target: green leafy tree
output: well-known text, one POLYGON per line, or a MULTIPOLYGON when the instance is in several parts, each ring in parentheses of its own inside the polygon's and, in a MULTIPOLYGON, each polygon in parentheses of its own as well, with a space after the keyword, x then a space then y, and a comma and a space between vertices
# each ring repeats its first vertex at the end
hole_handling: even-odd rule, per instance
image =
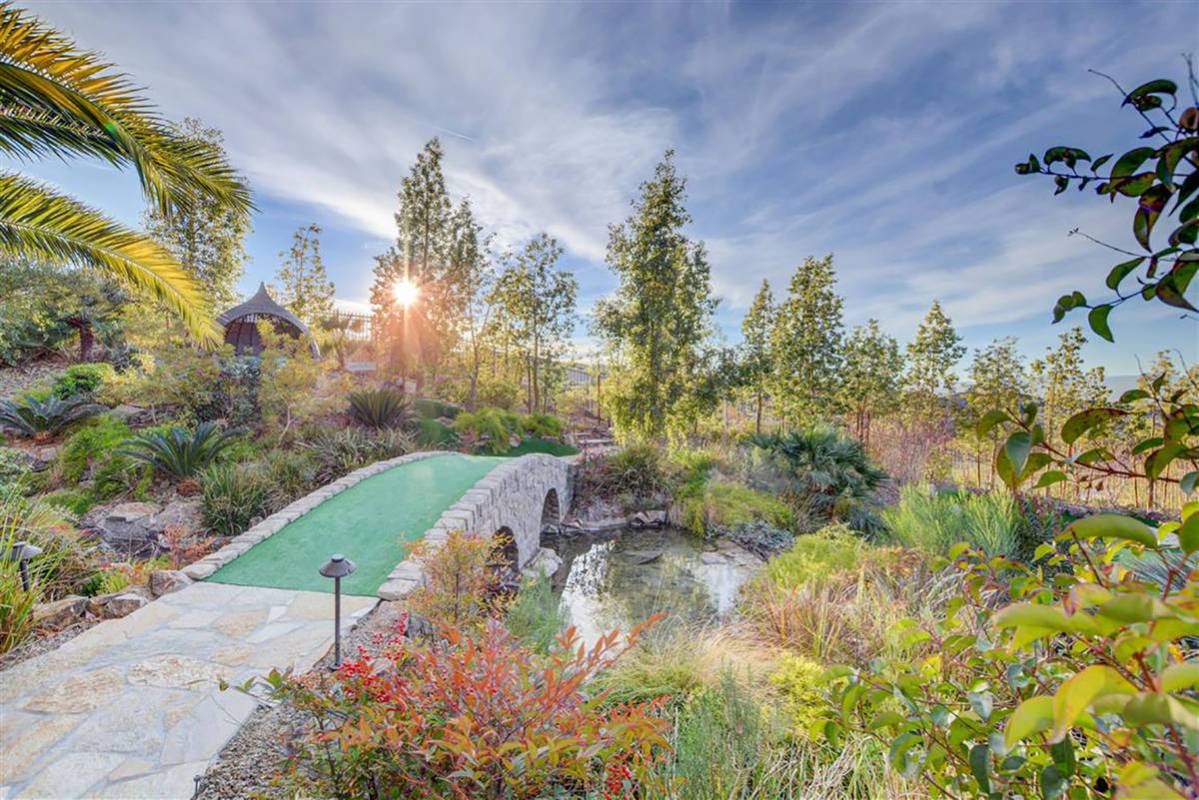
POLYGON ((788 296, 778 308, 776 323, 771 334, 771 347, 774 362, 772 398, 783 420, 793 426, 832 416, 838 411, 837 399, 842 361, 843 318, 843 300, 835 291, 836 278, 832 253, 822 258, 806 257, 791 279, 788 296))
POLYGON ((1039 404, 1039 419, 1049 435, 1068 418, 1085 408, 1107 402, 1109 393, 1104 382, 1105 374, 1102 365, 1086 370, 1082 349, 1087 340, 1081 328, 1076 327, 1060 335, 1058 349, 1048 349, 1043 358, 1033 360, 1029 365, 1030 391, 1039 404))
POLYGON ((278 301, 313 329, 333 314, 334 284, 329 280, 321 257, 319 237, 322 229, 314 223, 297 230, 293 235, 293 241, 289 250, 279 252, 281 262, 275 277, 278 284, 278 301))
POLYGON ((844 341, 840 386, 840 405, 851 414, 856 436, 868 446, 870 439, 871 421, 897 409, 901 401, 902 380, 905 361, 897 340, 881 330, 878 320, 870 319, 865 326, 855 327, 844 341))
MULTIPOLYGON (((447 253, 450 247, 452 205, 446 189, 442 165, 444 153, 439 139, 435 138, 428 142, 401 183, 397 196, 399 207, 394 216, 397 229, 397 240, 386 252, 376 257, 371 295, 376 327, 381 333, 392 369, 405 374, 412 355, 429 348, 424 340, 427 334, 415 309, 406 308, 395 296, 396 285, 406 281, 420 288, 420 305, 429 297, 440 298, 440 285, 447 267, 447 253)), ((425 318, 437 318, 441 312, 440 308, 425 310, 425 318)))
MULTIPOLYGON (((1028 394, 1028 376, 1014 336, 994 339, 986 348, 976 349, 969 371, 970 387, 966 390, 967 408, 971 423, 975 424, 990 410, 996 408, 1017 408, 1028 394)), ((998 436, 993 433, 983 437, 974 436, 975 453, 976 483, 982 484, 982 464, 984 451, 989 455, 998 443, 998 436)), ((993 480, 993 465, 989 470, 993 480)))
POLYGON ((619 432, 638 438, 661 439, 670 427, 686 427, 695 407, 688 395, 695 389, 705 358, 704 345, 711 332, 711 318, 717 303, 710 295, 710 271, 704 244, 690 241, 683 229, 691 220, 686 208, 686 181, 675 168, 673 151, 667 151, 663 160, 657 165, 653 179, 642 184, 639 197, 632 201, 633 214, 622 224, 610 226, 607 262, 620 281, 615 296, 596 305, 595 330, 609 346, 613 360, 626 373, 611 385, 607 402, 619 432))
MULTIPOLYGON (((198 196, 190 206, 169 213, 157 207, 150 208, 144 215, 143 226, 152 237, 166 247, 184 269, 204 288, 212 311, 219 312, 234 305, 238 298, 236 286, 244 271, 246 256, 244 240, 250 229, 249 219, 246 215, 210 196, 198 196)), ((174 134, 198 149, 209 148, 214 157, 222 161, 227 159, 221 130, 204 126, 200 120, 188 117, 173 127, 174 134)))
POLYGON ((546 389, 553 365, 560 356, 567 340, 573 331, 578 283, 572 274, 554 269, 564 249, 554 239, 543 232, 530 240, 520 252, 508 255, 506 267, 498 278, 494 295, 510 325, 512 337, 523 358, 527 383, 526 405, 529 412, 546 411, 549 394, 546 389))
POLYGON ((905 377, 910 407, 914 413, 928 418, 945 416, 947 397, 954 392, 956 381, 955 367, 967 350, 961 343, 961 338, 938 301, 934 301, 924 319, 918 326, 915 338, 907 346, 908 371, 905 377))
POLYGON ((774 325, 776 311, 772 292, 768 281, 764 280, 742 322, 742 332, 743 338, 740 355, 743 381, 752 393, 755 410, 755 434, 761 434, 763 411, 773 366, 771 347, 771 332, 774 325))
MULTIPOLYGON (((95 54, 79 50, 73 41, 20 9, 6 4, 0 9, 0 149, 15 158, 82 157, 98 159, 119 168, 133 167, 150 202, 165 214, 181 212, 208 198, 244 216, 252 209, 248 188, 220 153, 182 138, 154 113, 152 105, 136 92, 130 81, 95 54)), ((163 303, 181 319, 191 333, 207 343, 218 338, 200 285, 165 248, 148 236, 121 225, 88 206, 17 173, 0 170, 0 251, 22 260, 93 269, 163 303)))

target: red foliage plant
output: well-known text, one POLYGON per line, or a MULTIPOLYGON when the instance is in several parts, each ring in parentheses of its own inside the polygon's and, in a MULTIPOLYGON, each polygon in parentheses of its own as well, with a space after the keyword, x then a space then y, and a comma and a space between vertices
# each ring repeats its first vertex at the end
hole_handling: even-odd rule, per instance
POLYGON ((314 733, 301 743, 282 778, 302 795, 366 798, 535 798, 551 791, 574 797, 599 792, 610 798, 639 796, 655 762, 667 753, 666 723, 658 703, 612 705, 603 692, 590 694, 583 685, 633 647, 646 628, 661 619, 657 615, 622 638, 615 630, 587 649, 573 628, 565 631, 547 657, 539 657, 516 642, 497 619, 489 619, 478 633, 467 633, 442 625, 440 638, 413 641, 397 630, 376 658, 363 651, 332 674, 314 672, 299 677, 275 671, 266 679, 275 699, 289 701, 315 720, 314 733))

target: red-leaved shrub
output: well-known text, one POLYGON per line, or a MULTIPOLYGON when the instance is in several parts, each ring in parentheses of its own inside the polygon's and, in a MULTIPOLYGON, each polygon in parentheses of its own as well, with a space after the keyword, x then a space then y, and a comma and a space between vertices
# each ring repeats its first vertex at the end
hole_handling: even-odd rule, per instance
POLYGON ((273 671, 267 681, 276 700, 287 700, 314 719, 314 733, 299 744, 282 779, 301 795, 371 798, 533 798, 558 789, 566 796, 580 796, 594 790, 610 797, 634 797, 651 764, 665 752, 667 723, 659 714, 658 703, 611 705, 603 693, 588 694, 583 685, 630 649, 654 618, 622 638, 615 631, 587 649, 572 628, 564 633, 547 657, 538 657, 517 643, 500 622, 492 618, 474 635, 442 624, 439 638, 409 640, 400 629, 376 658, 363 653, 331 674, 315 672, 300 676, 273 671))

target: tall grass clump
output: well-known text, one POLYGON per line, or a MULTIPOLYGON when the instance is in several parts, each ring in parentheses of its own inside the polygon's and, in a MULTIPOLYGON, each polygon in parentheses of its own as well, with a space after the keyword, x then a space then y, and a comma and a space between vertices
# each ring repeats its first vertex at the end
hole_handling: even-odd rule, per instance
POLYGON ((918 549, 935 556, 944 555, 953 545, 964 542, 990 556, 1016 556, 1021 547, 1021 513, 1012 495, 998 492, 984 494, 962 493, 940 493, 928 486, 910 485, 902 488, 899 506, 884 511, 883 517, 892 542, 906 547, 918 549))
POLYGON ((788 589, 798 588, 814 580, 827 578, 837 573, 855 570, 865 546, 864 542, 843 525, 833 525, 812 534, 798 536, 791 548, 770 561, 767 566, 767 573, 772 583, 781 588, 788 589))
POLYGON ((550 576, 543 575, 525 582, 507 609, 505 624, 509 631, 526 647, 542 655, 548 653, 559 633, 566 626, 567 617, 552 589, 552 580, 550 576))
POLYGON ((15 491, 7 491, 0 495, 0 553, 9 554, 18 542, 28 542, 41 548, 42 552, 26 564, 31 584, 27 590, 23 587, 19 562, 0 559, 0 654, 5 653, 22 643, 34 629, 34 610, 37 604, 60 595, 75 578, 70 543, 54 532, 63 525, 62 518, 52 509, 38 501, 27 500, 15 491))

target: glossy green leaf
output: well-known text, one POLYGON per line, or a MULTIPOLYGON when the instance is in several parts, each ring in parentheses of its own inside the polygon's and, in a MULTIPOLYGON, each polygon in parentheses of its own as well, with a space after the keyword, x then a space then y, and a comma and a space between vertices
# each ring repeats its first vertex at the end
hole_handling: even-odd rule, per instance
POLYGON ((1098 514, 1076 520, 1066 530, 1082 540, 1105 539, 1117 539, 1134 542, 1148 547, 1157 548, 1157 541, 1154 529, 1133 518, 1116 514, 1098 514))
POLYGON ((1113 408, 1093 408, 1078 413, 1069 418, 1061 430, 1061 438, 1067 444, 1072 444, 1088 431, 1110 420, 1127 415, 1124 410, 1113 408))
POLYGON ((970 749, 968 758, 971 769, 982 795, 987 796, 990 792, 989 771, 990 753, 988 745, 975 745, 970 749))
POLYGON ((1037 482, 1033 487, 1035 489, 1045 488, 1067 480, 1066 474, 1058 470, 1048 470, 1042 474, 1037 482))
POLYGON ((1155 79, 1139 86, 1128 93, 1124 100, 1122 105, 1135 104, 1140 100, 1149 96, 1159 94, 1175 95, 1177 91, 1177 85, 1169 79, 1155 79))
POLYGON ((1136 694, 1136 689, 1113 668, 1103 665, 1093 665, 1084 669, 1062 683, 1053 697, 1053 728, 1052 741, 1059 741, 1070 729, 1091 703, 1097 698, 1110 694, 1136 694))
POLYGON ((1009 749, 1019 742, 1052 727, 1054 702, 1052 697, 1042 696, 1028 699, 1020 704, 1008 719, 1004 732, 1005 743, 1009 749))
POLYGON ((1186 473, 1180 480, 1179 484, 1182 491, 1187 494, 1193 493, 1197 485, 1199 485, 1199 470, 1186 473))
POLYGON ((1058 800, 1064 796, 1068 787, 1068 781, 1055 764, 1046 766, 1040 774, 1041 795, 1044 800, 1058 800))
POLYGON ((1124 708, 1122 714, 1126 723, 1133 726, 1149 724, 1178 725, 1195 730, 1199 730, 1199 715, 1172 696, 1162 693, 1141 693, 1130 701, 1124 708))
POLYGON ((1004 449, 1011 464, 1015 476, 1019 476, 1023 471, 1031 449, 1032 441, 1030 434, 1024 431, 1016 431, 1010 435, 1005 444, 1004 449))
POLYGON ((1138 268, 1145 260, 1144 255, 1136 258, 1123 262, 1114 266, 1109 273, 1106 280, 1106 285, 1113 290, 1118 290, 1120 284, 1127 276, 1138 268))
POLYGON ((1143 163, 1154 155, 1155 151, 1153 147, 1137 147, 1123 154, 1118 158, 1113 166, 1110 174, 1112 178, 1126 178, 1133 175, 1143 163))
POLYGON ((1199 687, 1199 662, 1192 661, 1172 664, 1161 673, 1159 680, 1161 690, 1167 692, 1174 692, 1192 689, 1199 687))
POLYGON ((1003 422, 1011 420, 1011 416, 1002 410, 994 409, 986 413, 978 422, 975 427, 976 434, 979 438, 983 438, 989 434, 993 428, 1003 422))

